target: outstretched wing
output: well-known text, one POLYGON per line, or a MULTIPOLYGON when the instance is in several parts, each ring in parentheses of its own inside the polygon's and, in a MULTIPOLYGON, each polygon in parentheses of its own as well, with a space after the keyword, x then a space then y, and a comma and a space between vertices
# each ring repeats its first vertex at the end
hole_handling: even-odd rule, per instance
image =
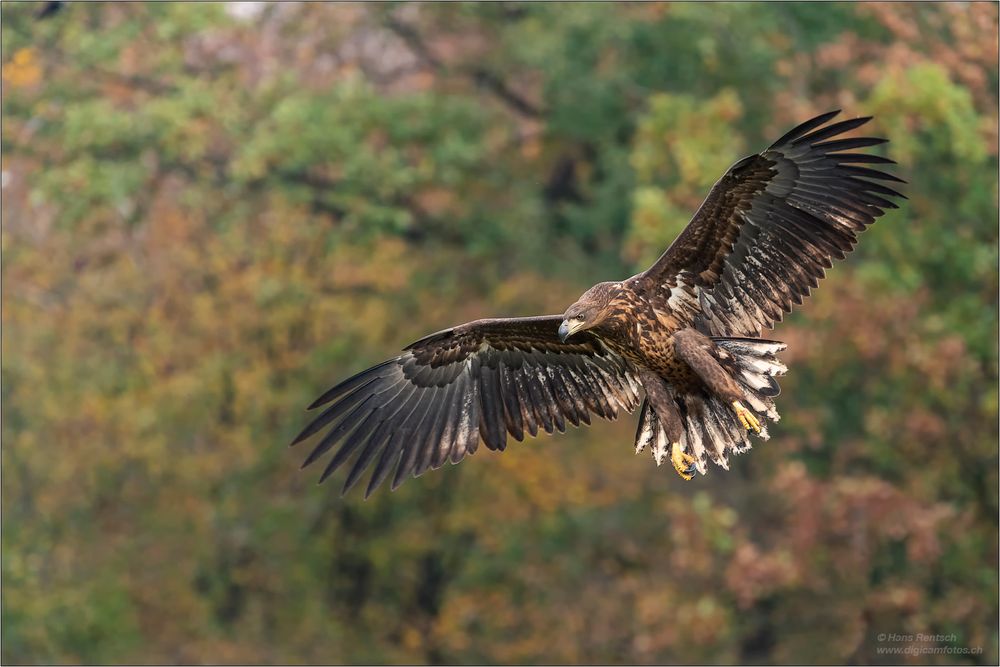
POLYGON ((797 126, 763 152, 738 161, 715 185, 687 227, 651 268, 637 277, 648 292, 666 299, 671 309, 691 319, 695 327, 708 334, 720 336, 755 336, 778 321, 815 288, 834 259, 843 259, 856 243, 858 234, 888 209, 898 207, 886 197, 904 196, 875 180, 904 182, 882 171, 859 165, 896 163, 880 156, 846 151, 886 143, 885 139, 867 137, 830 139, 866 124, 870 116, 826 125, 839 111, 831 111, 797 126))
POLYGON ((354 461, 344 485, 344 493, 354 485, 367 466, 377 460, 365 497, 381 484, 394 466, 393 490, 409 475, 416 476, 449 460, 456 463, 477 450, 480 439, 492 450, 504 450, 508 433, 520 442, 526 433, 565 431, 566 422, 590 424, 590 412, 607 419, 615 419, 622 408, 631 412, 638 403, 638 385, 629 362, 608 350, 597 338, 583 332, 564 344, 558 337, 561 315, 528 318, 479 320, 428 336, 407 347, 403 354, 364 371, 334 387, 314 402, 309 409, 332 403, 296 437, 293 445, 330 426, 329 430, 304 462, 304 468, 341 443, 322 475, 321 482, 354 455, 354 461))

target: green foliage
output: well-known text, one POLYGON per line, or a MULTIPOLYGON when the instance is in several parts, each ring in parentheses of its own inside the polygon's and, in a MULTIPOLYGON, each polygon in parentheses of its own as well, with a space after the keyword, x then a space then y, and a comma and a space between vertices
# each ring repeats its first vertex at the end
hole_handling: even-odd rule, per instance
POLYGON ((2 4, 3 70, 2 659, 11 663, 891 663, 878 634, 955 634, 954 647, 982 647, 982 655, 920 654, 911 662, 984 664, 997 661, 997 5, 798 3, 268 4, 239 16, 223 3, 71 3, 50 19, 35 21, 36 4, 2 4), (591 283, 640 270, 664 250, 727 166, 812 114, 835 108, 875 116, 910 200, 866 232, 857 251, 772 335, 789 343, 779 423, 767 444, 690 484, 631 453, 632 419, 514 445, 502 455, 486 452, 364 501, 313 484, 318 472, 296 470, 305 453, 283 447, 302 424, 301 409, 329 385, 426 333, 478 317, 559 312, 591 283))

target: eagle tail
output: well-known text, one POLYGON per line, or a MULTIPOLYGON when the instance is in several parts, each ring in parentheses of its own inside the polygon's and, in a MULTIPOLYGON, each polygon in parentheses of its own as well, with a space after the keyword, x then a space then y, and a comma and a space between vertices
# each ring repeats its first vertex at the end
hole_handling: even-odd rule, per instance
POLYGON ((765 414, 774 421, 778 420, 778 414, 774 408, 773 399, 779 395, 780 388, 775 378, 787 372, 787 368, 775 355, 788 347, 784 342, 754 338, 711 337, 717 347, 720 364, 726 369, 743 390, 745 397, 751 404, 754 411, 765 414))
MULTIPOLYGON (((751 448, 749 432, 739 420, 731 405, 722 396, 710 395, 678 394, 676 398, 684 420, 684 433, 681 443, 683 451, 695 458, 694 467, 705 475, 709 459, 727 471, 729 453, 739 454, 751 448)), ((744 396, 743 402, 762 424, 767 419, 776 422, 780 419, 773 400, 781 392, 775 377, 784 374, 788 368, 774 356, 786 347, 785 343, 754 338, 711 337, 718 349, 718 360, 740 387, 744 396)), ((644 401, 636 441, 636 451, 651 446, 654 450, 665 445, 666 436, 653 410, 644 401)), ((757 434, 766 441, 769 437, 766 426, 757 434)))

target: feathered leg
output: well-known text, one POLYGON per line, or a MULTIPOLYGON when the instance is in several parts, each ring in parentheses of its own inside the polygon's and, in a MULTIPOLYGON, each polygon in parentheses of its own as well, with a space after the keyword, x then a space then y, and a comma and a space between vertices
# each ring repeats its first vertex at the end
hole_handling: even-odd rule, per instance
POLYGON ((666 456, 669 444, 671 462, 678 474, 687 481, 693 477, 695 459, 683 451, 682 442, 685 433, 683 418, 675 401, 664 380, 654 373, 642 370, 640 377, 646 392, 646 400, 643 405, 636 441, 637 453, 647 444, 652 445, 651 450, 654 459, 659 466, 666 456))
POLYGON ((761 423, 754 413, 743 405, 744 392, 740 386, 719 362, 727 353, 717 347, 713 340, 694 329, 687 328, 675 333, 673 338, 675 352, 699 377, 712 393, 722 398, 733 408, 740 423, 747 430, 752 430, 759 434, 761 430, 761 423))

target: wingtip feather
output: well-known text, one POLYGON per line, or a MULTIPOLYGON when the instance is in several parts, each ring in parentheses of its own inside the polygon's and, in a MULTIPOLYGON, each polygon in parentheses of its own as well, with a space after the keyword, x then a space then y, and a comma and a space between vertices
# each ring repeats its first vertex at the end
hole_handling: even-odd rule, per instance
POLYGON ((808 144, 812 145, 834 136, 840 135, 858 128, 864 125, 872 119, 872 116, 863 116, 855 118, 843 120, 832 124, 826 125, 812 129, 810 132, 802 134, 792 141, 792 145, 797 146, 803 144, 808 144))
POLYGON ((816 116, 792 128, 772 144, 769 149, 776 148, 807 134, 813 130, 823 125, 836 116, 841 113, 841 109, 835 109, 816 116))
POLYGON ((299 432, 299 433, 288 445, 288 447, 293 447, 302 442, 306 440, 314 434, 312 427, 312 424, 309 424, 299 432))

